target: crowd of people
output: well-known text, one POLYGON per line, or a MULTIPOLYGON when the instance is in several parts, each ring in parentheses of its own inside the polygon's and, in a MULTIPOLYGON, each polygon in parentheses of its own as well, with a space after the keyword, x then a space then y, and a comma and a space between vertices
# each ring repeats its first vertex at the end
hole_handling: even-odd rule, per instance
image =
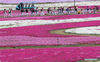
MULTIPOLYGON (((23 9, 19 10, 21 14, 21 16, 28 15, 26 16, 32 15, 30 16, 35 16, 42 15, 40 16, 49 15, 58 15, 65 14, 69 15, 74 14, 96 14, 98 12, 99 8, 96 6, 93 8, 88 8, 90 7, 84 8, 77 8, 76 6, 74 7, 66 7, 68 8, 60 7, 52 7, 54 8, 49 7, 48 9, 41 8, 40 10, 38 7, 29 9, 23 9)), ((7 16, 12 16, 12 9, 9 9, 8 13, 9 15, 7 16)), ((6 17, 7 11, 8 10, 4 9, 4 17, 6 17)))

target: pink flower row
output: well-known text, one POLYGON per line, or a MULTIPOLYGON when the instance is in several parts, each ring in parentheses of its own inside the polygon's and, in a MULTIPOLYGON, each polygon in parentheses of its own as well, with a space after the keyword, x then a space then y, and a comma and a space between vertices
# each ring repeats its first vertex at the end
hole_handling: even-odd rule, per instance
POLYGON ((52 34, 49 32, 52 30, 66 29, 71 28, 82 27, 95 26, 100 26, 100 21, 99 20, 97 21, 92 21, 84 22, 70 23, 62 23, 58 24, 44 25, 30 26, 18 27, 14 28, 10 28, 0 29, 0 36, 9 36, 7 35, 12 36, 18 35, 16 36, 20 35, 25 36, 23 35, 27 36, 38 37, 82 37, 85 35, 81 36, 76 34, 77 35, 66 35, 52 34))
MULTIPOLYGON (((76 44, 84 44, 82 43, 89 44, 87 43, 92 44, 100 44, 98 41, 100 41, 99 38, 100 40, 100 36, 96 37, 92 36, 87 36, 81 35, 83 36, 77 35, 67 35, 51 34, 50 31, 53 30, 63 29, 72 28, 80 27, 95 26, 100 26, 100 21, 88 21, 90 22, 85 22, 69 23, 62 23, 58 24, 46 25, 30 26, 20 27, 12 28, 0 29, 0 46, 26 46, 31 45, 29 46, 33 45, 31 46, 38 45, 56 45, 61 44, 59 45, 76 44), (57 37, 59 37, 59 41, 58 42, 57 37), (54 38, 51 38, 52 37, 54 38)), ((100 15, 98 14, 96 15, 81 15, 80 14, 81 18, 86 18, 87 16, 90 17, 99 17, 100 15)), ((62 16, 63 19, 63 17, 72 18, 70 17, 74 18, 78 18, 80 16, 78 15, 71 15, 71 16, 69 15, 67 16, 62 16)), ((7 19, 8 21, 8 19, 11 20, 9 19, 13 20, 11 19, 16 19, 21 18, 19 17, 17 18, 5 18, 1 19, 2 21, 7 19)), ((54 18, 55 17, 54 16, 47 16, 48 19, 50 17, 50 18, 54 18)), ((29 18, 34 19, 35 17, 31 17, 29 17, 29 18)), ((42 16, 41 17, 42 18, 47 18, 43 16, 42 16)), ((55 16, 56 17, 59 17, 60 19, 60 16, 55 16)), ((38 19, 39 17, 36 17, 36 18, 38 19)), ((26 17, 27 20, 28 17, 26 17)))
POLYGON ((100 44, 99 40, 100 42, 100 37, 92 37, 94 36, 86 37, 37 37, 23 36, 2 36, 4 37, 0 37, 0 45, 1 47, 5 47, 10 46, 10 47, 23 46, 35 46, 48 45, 72 45, 85 44, 100 44))
POLYGON ((99 46, 97 47, 71 47, 57 48, 40 48, 42 49, 38 48, 34 48, 36 49, 31 48, 27 49, 12 49, 0 50, 0 61, 3 62, 76 62, 80 60, 89 59, 93 59, 100 58, 100 47, 99 46))

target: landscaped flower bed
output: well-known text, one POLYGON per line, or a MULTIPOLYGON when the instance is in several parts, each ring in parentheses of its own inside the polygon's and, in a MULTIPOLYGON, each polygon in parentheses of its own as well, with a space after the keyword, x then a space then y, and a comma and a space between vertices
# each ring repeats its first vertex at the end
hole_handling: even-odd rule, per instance
POLYGON ((38 49, 40 48, 32 49, 34 48, 24 49, 25 48, 21 49, 10 49, 0 50, 0 61, 3 62, 75 62, 86 59, 95 59, 100 58, 100 47, 99 46, 97 47, 72 47, 58 48, 44 48, 38 49))
MULTIPOLYGON (((21 23, 18 27, 8 28, 0 29, 0 37, 1 43, 0 41, 0 46, 35 46, 40 45, 38 46, 43 45, 66 45, 81 44, 100 44, 100 36, 96 37, 97 36, 77 35, 78 34, 74 35, 67 35, 53 34, 49 32, 52 30, 66 29, 73 28, 83 27, 94 26, 100 26, 100 22, 99 20, 95 21, 96 20, 92 21, 83 22, 79 22, 75 23, 77 22, 71 23, 72 22, 54 24, 48 25, 44 25, 28 26, 24 26, 20 27, 20 25, 22 25, 21 23), (59 41, 56 39, 59 38, 59 41)), ((99 17, 100 15, 88 15, 90 17, 97 17, 95 16, 99 17)), ((49 16, 46 18, 54 18, 53 16, 49 16)), ((78 16, 79 15, 74 16, 73 14, 73 19, 74 17, 77 18, 78 16)), ((69 15, 64 17, 70 17, 71 19, 71 16, 69 15)), ((6 19, 9 20, 12 18, 8 19, 10 18, 5 18, 6 21, 6 19)), ((85 15, 85 16, 82 17, 85 18, 86 18, 87 15, 85 15)), ((33 19, 32 18, 34 19, 34 17, 29 17, 29 18, 33 19)), ((43 16, 40 18, 44 18, 44 16, 43 16)), ((3 18, 2 22, 4 20, 3 18)), ((58 17, 57 15, 56 17, 58 17)), ((49 21, 48 19, 47 21, 49 21)), ((37 18, 38 20, 38 17, 37 18)), ((13 20, 12 21, 13 23, 13 20)))
POLYGON ((94 36, 86 37, 37 37, 23 36, 2 36, 4 37, 0 37, 0 47, 9 47, 7 46, 11 47, 22 46, 42 46, 45 45, 46 46, 53 45, 51 46, 56 45, 81 45, 79 46, 86 44, 90 44, 88 45, 95 44, 100 44, 99 40, 100 42, 100 37, 94 37, 96 36, 92 37, 94 36))

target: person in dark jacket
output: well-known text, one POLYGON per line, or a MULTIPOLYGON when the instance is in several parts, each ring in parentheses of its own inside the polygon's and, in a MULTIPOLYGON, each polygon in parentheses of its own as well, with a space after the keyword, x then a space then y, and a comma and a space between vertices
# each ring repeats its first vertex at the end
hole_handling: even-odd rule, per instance
POLYGON ((50 14, 50 6, 47 10, 47 13, 50 14))
POLYGON ((23 16, 24 9, 21 9, 21 15, 23 16))
POLYGON ((61 14, 62 10, 61 12, 61 7, 58 7, 57 11, 58 9, 58 14, 61 14))
POLYGON ((87 5, 86 11, 87 9, 87 14, 89 14, 89 9, 87 5))
POLYGON ((61 7, 61 13, 64 14, 64 7, 61 7))
POLYGON ((99 10, 98 6, 95 6, 97 12, 99 10))
POLYGON ((28 16, 28 9, 24 10, 26 11, 26 15, 28 16))
POLYGON ((75 14, 77 14, 77 9, 75 5, 74 10, 75 14))
POLYGON ((66 8, 67 15, 68 14, 70 14, 70 12, 69 8, 66 8))
POLYGON ((6 17, 7 13, 5 8, 4 11, 4 17, 6 17))

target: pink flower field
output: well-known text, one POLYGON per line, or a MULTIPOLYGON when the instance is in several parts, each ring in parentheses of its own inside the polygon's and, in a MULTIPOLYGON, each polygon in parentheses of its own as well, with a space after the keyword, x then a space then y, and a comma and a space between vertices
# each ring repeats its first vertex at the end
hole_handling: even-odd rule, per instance
MULTIPOLYGON (((48 21, 52 20, 52 23, 55 20, 57 20, 57 22, 60 20, 67 20, 77 18, 76 20, 80 20, 79 18, 89 18, 93 21, 88 20, 88 21, 85 19, 87 21, 78 22, 80 21, 73 22, 57 23, 53 24, 35 25, 25 25, 22 23, 24 25, 12 27, 6 27, 2 28, 3 25, 0 25, 0 48, 11 47, 9 48, 16 47, 15 49, 0 49, 0 62, 75 62, 86 59, 100 59, 100 46, 94 46, 96 47, 90 46, 80 47, 63 47, 63 45, 68 45, 73 46, 78 45, 76 46, 83 44, 81 45, 90 44, 100 44, 100 35, 96 36, 97 35, 89 35, 71 34, 66 35, 56 34, 50 33, 50 31, 55 30, 66 29, 86 27, 96 26, 100 26, 100 19, 99 21, 100 14, 86 14, 84 15, 81 14, 77 15, 68 15, 50 16, 44 16, 26 17, 14 17, 4 18, 0 18, 0 22, 6 22, 5 24, 5 26, 7 22, 11 21, 10 23, 15 21, 28 20, 29 23, 31 19, 36 21, 41 20, 45 21, 44 20, 48 21), (26 45, 26 47, 31 46, 49 46, 47 45, 52 46, 56 46, 56 48, 25 48, 26 45), (98 19, 96 21, 94 18, 98 17, 98 19), (17 47, 21 47, 22 48, 17 49, 17 47), (20 46, 23 46, 23 49, 22 47, 20 46), (62 44, 62 49, 61 47, 62 44), (93 16, 93 20, 92 18, 93 16)), ((2 11, 0 11, 0 13, 2 13, 2 11)), ((13 15, 15 15, 14 13, 13 15)), ((74 21, 73 19, 72 21, 74 21)))
MULTIPOLYGON (((100 44, 100 36, 96 37, 98 36, 91 36, 79 35, 75 34, 77 35, 62 35, 56 34, 52 34, 48 31, 62 29, 72 28, 81 27, 96 26, 100 26, 100 22, 99 20, 95 20, 93 21, 82 22, 68 23, 61 23, 57 24, 45 25, 27 26, 19 27, 10 28, 0 29, 0 46, 36 46, 40 45, 38 46, 43 45, 66 45, 81 44, 100 44), (59 37, 59 41, 57 40, 59 37)), ((70 18, 79 18, 94 17, 99 17, 100 15, 100 14, 90 14, 92 15, 88 14, 90 15, 70 15, 62 16, 64 15, 60 16, 41 16, 41 18, 39 17, 28 17, 30 18, 26 17, 10 18, 1 18, 1 21, 12 20, 16 19, 14 20, 22 19, 22 20, 26 19, 30 19, 34 20, 35 19, 40 19, 38 18, 43 19, 48 21, 50 21, 46 19, 60 19, 65 18, 63 19, 70 18), (82 17, 79 17, 80 16, 82 17)))
POLYGON ((42 49, 38 48, 34 48, 36 49, 31 48, 27 49, 10 49, 0 50, 0 61, 3 62, 76 62, 80 60, 89 59, 93 59, 100 58, 100 47, 99 46, 97 47, 71 47, 57 48, 40 48, 42 49))
POLYGON ((36 37, 81 37, 83 36, 75 35, 64 35, 52 34, 48 32, 52 30, 63 29, 71 28, 82 27, 95 26, 99 26, 100 25, 100 21, 98 20, 96 21, 92 21, 84 22, 70 23, 62 23, 58 24, 44 25, 30 26, 19 27, 9 28, 2 29, 1 28, 0 33, 1 31, 0 36, 8 36, 13 35, 11 36, 16 35, 19 36, 17 35, 22 35, 36 37))

